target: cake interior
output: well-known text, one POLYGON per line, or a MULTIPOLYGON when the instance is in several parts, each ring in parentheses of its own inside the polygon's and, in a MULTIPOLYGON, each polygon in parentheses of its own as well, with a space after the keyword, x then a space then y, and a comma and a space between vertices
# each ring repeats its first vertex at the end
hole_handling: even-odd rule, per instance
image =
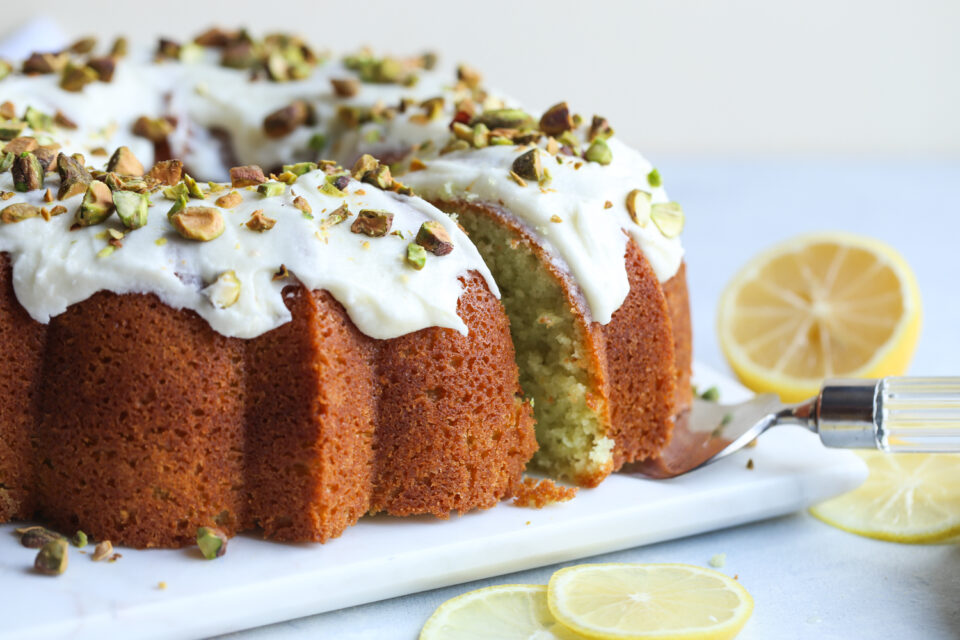
POLYGON ((533 399, 537 441, 539 448, 532 461, 533 466, 551 476, 576 482, 606 472, 612 467, 614 441, 607 436, 601 396, 596 392, 596 377, 591 369, 583 325, 571 312, 571 302, 560 280, 548 268, 519 230, 503 223, 495 213, 465 203, 437 202, 438 207, 455 215, 482 255, 499 286, 503 305, 510 320, 510 327, 523 393, 533 399))

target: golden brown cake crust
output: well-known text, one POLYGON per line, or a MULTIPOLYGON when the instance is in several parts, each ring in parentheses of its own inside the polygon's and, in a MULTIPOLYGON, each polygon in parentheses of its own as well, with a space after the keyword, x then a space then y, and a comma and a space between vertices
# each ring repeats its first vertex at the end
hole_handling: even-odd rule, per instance
POLYGON ((46 327, 32 320, 19 304, 13 291, 10 262, 7 254, 0 254, 0 387, 4 390, 0 401, 0 522, 30 517, 34 510, 32 489, 34 485, 31 440, 36 419, 36 394, 45 340, 46 327))
POLYGON ((516 488, 526 463, 537 449, 529 404, 521 399, 508 321, 500 303, 478 274, 474 273, 464 280, 465 289, 458 302, 458 313, 470 329, 467 337, 447 329, 429 328, 381 343, 377 380, 382 394, 376 439, 375 482, 371 510, 400 515, 427 513, 446 518, 451 511, 463 512, 476 507, 489 508, 516 488))

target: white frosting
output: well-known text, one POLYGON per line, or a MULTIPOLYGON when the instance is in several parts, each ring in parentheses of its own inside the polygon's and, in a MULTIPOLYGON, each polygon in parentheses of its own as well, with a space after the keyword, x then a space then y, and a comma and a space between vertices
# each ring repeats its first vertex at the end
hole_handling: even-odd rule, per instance
MULTIPOLYGON (((291 206, 289 195, 261 202, 259 194, 246 192, 243 205, 226 212, 227 232, 210 243, 180 240, 165 218, 171 202, 156 194, 147 227, 128 234, 123 247, 104 259, 94 257, 105 244, 102 226, 67 232, 80 198, 63 203, 70 211, 48 222, 38 219, 0 227, 0 249, 13 255, 16 295, 34 318, 43 321, 99 290, 155 292, 170 306, 194 309, 224 335, 252 337, 290 319, 280 295, 284 283, 270 279, 281 262, 308 287, 331 291, 363 333, 383 339, 434 325, 466 331, 455 310, 461 287, 458 277, 475 268, 496 288, 472 244, 443 214, 419 200, 387 194, 365 184, 366 196, 349 195, 347 202, 354 214, 361 207, 388 209, 396 215, 394 227, 414 234, 423 220, 440 220, 454 238, 455 252, 440 259, 430 255, 422 272, 404 265, 403 254, 409 239, 367 237, 350 233, 348 222, 333 228, 328 243, 315 238, 322 212, 339 204, 315 191, 319 175, 302 177, 292 190, 308 199, 317 219, 309 221, 291 206), (240 301, 225 309, 217 309, 200 290, 214 282, 220 273, 233 269, 242 283, 240 301), (270 232, 259 234, 240 226, 257 207, 279 222, 270 232), (154 244, 162 236, 168 244, 154 244)), ((12 101, 20 113, 28 104, 50 114, 60 110, 80 126, 75 130, 58 129, 54 137, 69 151, 89 152, 128 145, 147 168, 153 163, 153 145, 131 133, 132 124, 141 116, 174 116, 178 124, 169 145, 199 179, 225 180, 229 168, 208 129, 225 129, 238 162, 271 168, 298 160, 317 159, 307 145, 314 133, 322 132, 330 143, 320 155, 349 163, 362 152, 402 151, 430 139, 439 149, 448 139, 455 93, 450 69, 419 73, 416 86, 363 83, 356 97, 338 98, 329 81, 356 75, 336 61, 318 66, 307 79, 288 82, 250 81, 248 72, 219 67, 211 50, 201 62, 153 64, 148 56, 120 61, 111 83, 94 82, 75 94, 59 89, 57 75, 24 76, 15 74, 0 82, 0 100, 12 101), (404 98, 420 100, 446 96, 445 114, 424 124, 411 116, 424 113, 417 107, 384 122, 372 122, 352 131, 343 127, 336 115, 339 106, 395 106, 404 98), (310 103, 318 122, 278 139, 266 137, 262 127, 265 116, 299 98, 310 103)), ((502 204, 530 230, 579 285, 595 321, 606 323, 625 298, 629 288, 624 258, 627 234, 635 240, 662 281, 678 270, 683 254, 679 238, 666 239, 651 222, 642 228, 631 221, 625 206, 626 193, 636 188, 650 189, 654 202, 666 201, 665 191, 646 187, 651 164, 627 146, 612 138, 613 163, 603 166, 564 156, 559 166, 550 155, 543 156, 553 181, 544 189, 520 186, 507 175, 512 162, 524 150, 512 145, 423 157, 429 168, 400 178, 430 198, 470 198, 502 204)), ((32 192, 0 204, 38 200, 42 192, 32 192)), ((0 175, 0 190, 12 190, 10 173, 0 175)), ((56 190, 56 177, 47 176, 47 185, 56 190)))
MULTIPOLYGON (((317 189, 326 178, 320 170, 301 176, 283 195, 267 198, 250 189, 238 189, 244 201, 233 209, 220 209, 227 227, 223 234, 210 242, 183 240, 166 218, 172 203, 159 192, 152 195, 148 226, 126 233, 121 246, 105 256, 98 255, 107 245, 106 229, 123 230, 115 214, 106 224, 70 230, 81 195, 62 202, 70 211, 46 221, 39 217, 0 226, 0 250, 11 254, 14 288, 19 301, 33 318, 43 323, 100 290, 122 293, 155 293, 170 307, 193 309, 222 335, 251 339, 291 319, 280 292, 294 279, 273 279, 281 264, 310 290, 328 290, 345 308, 358 329, 375 338, 391 338, 431 326, 451 328, 465 334, 468 329, 455 311, 462 287, 458 277, 474 269, 483 276, 494 293, 497 289, 475 247, 446 215, 418 198, 399 196, 352 180, 343 198, 321 194, 317 189), (405 249, 424 221, 439 221, 450 234, 455 250, 443 257, 428 254, 425 267, 419 271, 404 263, 405 249), (351 223, 361 209, 382 209, 394 214, 392 230, 402 230, 404 239, 394 235, 375 238, 351 232, 351 223), (241 283, 239 300, 228 308, 217 308, 204 290, 230 269, 241 283), (257 208, 277 222, 271 230, 257 233, 244 226, 257 208), (325 216, 344 203, 354 215, 336 226, 323 226, 325 216), (292 205, 295 196, 305 197, 312 210, 313 220, 292 205)), ((42 191, 32 191, 0 203, 0 209, 20 201, 50 208, 42 199, 42 191)), ((226 190, 202 200, 190 200, 190 206, 214 206, 215 197, 230 192, 226 190)), ((10 172, 0 175, 0 190, 13 191, 10 172)), ((56 192, 58 179, 48 177, 48 185, 56 192)))

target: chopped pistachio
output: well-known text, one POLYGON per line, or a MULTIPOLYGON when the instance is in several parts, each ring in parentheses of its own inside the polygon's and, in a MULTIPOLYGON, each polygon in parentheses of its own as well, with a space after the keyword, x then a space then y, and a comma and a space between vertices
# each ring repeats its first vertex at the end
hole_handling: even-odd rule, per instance
POLYGON ((574 123, 566 102, 561 102, 549 108, 542 116, 539 122, 539 129, 550 136, 557 136, 574 128, 574 123))
POLYGON ((426 251, 424 247, 416 243, 411 243, 407 246, 405 259, 407 264, 417 270, 421 270, 425 266, 426 260, 426 251))
POLYGON ((363 181, 374 185, 383 190, 389 189, 393 186, 394 182, 389 166, 384 164, 380 164, 373 171, 369 172, 364 176, 363 181))
POLYGON ((358 180, 363 180, 366 175, 377 168, 380 163, 376 158, 369 154, 363 154, 355 163, 351 172, 353 177, 358 180))
POLYGON ((600 116, 594 115, 592 119, 590 128, 588 134, 588 141, 592 142, 597 139, 605 139, 610 137, 615 133, 606 119, 600 116))
POLYGON ((306 199, 302 196, 296 196, 293 201, 293 206, 299 210, 304 214, 308 216, 312 215, 312 209, 310 205, 306 199))
POLYGON ((92 179, 90 172, 75 157, 60 153, 57 159, 57 168, 60 178, 60 185, 57 196, 59 200, 64 200, 81 193, 84 193, 92 179))
POLYGON ((87 61, 87 67, 93 70, 96 74, 99 81, 107 83, 111 82, 116 69, 116 58, 112 56, 106 56, 104 57, 92 58, 87 61))
POLYGON ((654 168, 648 173, 647 178, 648 183, 651 187, 656 188, 662 186, 662 180, 660 175, 658 169, 654 168))
POLYGON ((331 78, 331 84, 336 95, 340 97, 354 97, 359 91, 362 84, 354 78, 331 78))
POLYGON ((23 63, 22 68, 23 73, 28 74, 50 74, 59 72, 64 68, 69 60, 68 52, 50 53, 33 52, 23 63))
POLYGON ((704 400, 710 402, 718 402, 720 397, 720 393, 719 388, 715 386, 712 386, 699 394, 699 397, 704 400))
POLYGON ((325 227, 335 226, 348 219, 352 214, 347 207, 346 204, 343 204, 329 214, 320 224, 325 227))
POLYGON ((635 189, 628 193, 626 200, 626 206, 632 221, 644 228, 650 219, 651 207, 651 194, 645 190, 635 189))
POLYGON ((44 172, 56 171, 56 163, 57 157, 60 151, 60 144, 53 143, 39 146, 33 151, 41 165, 44 172))
POLYGON ((440 222, 434 221, 429 221, 422 224, 415 239, 416 243, 435 255, 440 256, 446 255, 452 252, 454 247, 450 237, 446 230, 440 222))
POLYGON ((16 154, 9 152, 2 152, 0 155, 0 173, 10 170, 16 158, 16 154))
POLYGON ((281 264, 277 271, 273 274, 272 280, 275 281, 287 278, 290 274, 289 271, 285 265, 281 264))
POLYGON ((267 115, 263 122, 263 129, 267 136, 273 138, 279 138, 287 136, 300 126, 308 123, 312 116, 310 106, 305 100, 295 100, 294 102, 267 115))
POLYGON ((311 162, 301 162, 296 164, 286 165, 283 166, 283 171, 292 173, 296 176, 301 176, 305 174, 316 170, 318 167, 317 163, 311 162))
POLYGON ((78 548, 83 548, 87 546, 88 542, 88 536, 82 530, 78 530, 70 541, 78 548))
POLYGON ((173 130, 172 124, 167 120, 163 118, 150 118, 142 116, 135 121, 132 129, 133 133, 138 136, 143 137, 155 143, 164 142, 173 130))
POLYGON ((180 160, 172 159, 157 162, 147 174, 149 179, 156 180, 159 184, 172 186, 178 183, 182 179, 183 173, 183 165, 180 160))
POLYGON ((76 216, 76 222, 81 226, 92 226, 101 223, 108 218, 114 209, 113 196, 111 190, 104 182, 93 180, 88 185, 83 199, 76 216))
POLYGON ((31 128, 35 131, 50 131, 53 127, 53 121, 52 117, 31 106, 28 106, 24 116, 24 119, 31 128))
POLYGON ((12 153, 18 156, 23 153, 35 151, 39 146, 38 140, 31 136, 24 136, 20 137, 16 137, 3 146, 3 152, 12 153))
POLYGON ((333 184, 329 182, 326 182, 317 188, 322 194, 333 197, 344 197, 346 194, 340 189, 339 189, 333 184))
POLYGON ((189 203, 189 196, 182 194, 172 197, 174 203, 168 211, 167 214, 168 219, 172 218, 173 215, 187 207, 189 203))
POLYGON ((282 182, 266 182, 258 185, 257 190, 263 197, 276 197, 284 194, 286 187, 282 182))
POLYGON ((562 223, 563 219, 559 216, 555 214, 554 214, 550 216, 550 221, 554 223, 562 223))
POLYGON ((123 57, 127 55, 128 49, 128 42, 126 38, 121 36, 116 38, 113 43, 110 50, 110 55, 118 57, 123 57))
POLYGON ((487 110, 475 118, 473 124, 481 122, 491 129, 519 129, 532 126, 534 121, 532 117, 524 111, 520 109, 494 109, 487 110))
POLYGON ((115 191, 113 194, 113 200, 118 216, 125 227, 129 229, 137 229, 146 225, 148 220, 149 195, 145 193, 142 194, 131 191, 115 191))
POLYGON ((77 129, 78 125, 74 121, 69 118, 61 111, 57 111, 54 116, 54 123, 58 126, 62 128, 71 129, 77 129))
POLYGON ((0 140, 12 140, 20 136, 27 125, 26 121, 12 119, 8 119, 0 122, 0 140))
POLYGON ((245 166, 234 167, 230 169, 231 185, 235 188, 259 185, 267 180, 261 168, 255 165, 247 165, 245 166))
POLYGON ((360 211, 356 220, 351 224, 351 232, 365 235, 369 237, 382 237, 388 233, 392 224, 393 214, 386 211, 369 209, 365 209, 360 211))
POLYGON ((239 299, 241 291, 241 283, 234 270, 229 270, 220 274, 215 282, 202 291, 210 300, 213 305, 220 309, 228 308, 235 304, 239 299))
POLYGON ((596 138, 590 145, 583 157, 588 161, 593 162, 603 165, 608 165, 612 160, 612 153, 606 141, 602 138, 596 138))
POLYGON ((205 195, 201 188, 195 179, 193 179, 189 174, 183 173, 183 183, 186 187, 188 195, 193 198, 204 199, 205 195))
POLYGON ((522 187, 526 187, 527 185, 526 181, 515 172, 514 170, 509 171, 509 175, 518 185, 522 187))
POLYGON ((170 221, 179 234, 186 239, 205 242, 213 240, 220 236, 225 229, 225 224, 219 209, 208 207, 185 207, 170 216, 170 221))
POLYGON ((512 165, 512 169, 519 177, 531 180, 538 181, 542 178, 544 174, 540 156, 540 151, 537 147, 522 154, 515 159, 512 165))
POLYGON ((240 204, 244 200, 241 194, 235 191, 231 191, 231 192, 220 197, 214 202, 217 206, 228 209, 232 208, 240 204))
POLYGON ((33 153, 25 152, 18 155, 15 159, 11 168, 14 181, 14 187, 16 191, 27 192, 39 189, 43 186, 44 174, 44 170, 36 156, 33 153))
POLYGON ((457 79, 465 84, 469 88, 473 89, 478 88, 482 80, 482 76, 476 69, 464 64, 460 64, 457 68, 457 79))
POLYGON ((95 70, 85 65, 76 65, 69 62, 61 74, 60 87, 66 91, 75 92, 81 92, 86 85, 99 80, 99 75, 95 70))
POLYGON ((34 565, 36 571, 45 575, 60 575, 64 573, 68 564, 68 543, 64 538, 50 540, 50 541, 43 545, 36 557, 34 565))
POLYGON ((168 199, 175 201, 182 199, 189 200, 189 195, 190 197, 188 186, 182 181, 174 185, 163 189, 163 195, 168 199))
POLYGON ((469 141, 476 148, 483 148, 489 145, 490 129, 482 122, 477 124, 473 127, 469 141))
POLYGON ((263 232, 271 229, 276 225, 276 220, 265 216, 262 209, 258 209, 253 212, 249 220, 245 224, 246 227, 254 231, 263 232))
POLYGON ((144 170, 142 165, 130 149, 125 146, 121 146, 116 149, 107 164, 107 171, 129 176, 143 176, 144 170))
POLYGON ((10 101, 5 101, 0 104, 0 119, 7 120, 11 120, 16 119, 16 109, 14 104, 10 101))
POLYGON ((214 527, 200 527, 197 532, 197 543, 203 556, 209 561, 224 555, 227 549, 228 539, 224 532, 214 527))
POLYGON ((108 540, 103 540, 97 544, 91 557, 93 561, 98 562, 108 558, 113 552, 113 548, 112 543, 108 540))
POLYGON ((20 537, 20 542, 22 546, 29 548, 41 548, 47 543, 53 540, 63 539, 62 535, 56 532, 41 526, 31 526, 14 530, 20 537))
POLYGON ((652 204, 651 213, 651 219, 665 237, 670 238, 676 237, 681 233, 684 226, 684 213, 680 205, 675 202, 652 204))
POLYGON ((308 148, 318 153, 324 150, 326 146, 327 142, 326 137, 323 133, 316 133, 312 135, 307 144, 308 148))

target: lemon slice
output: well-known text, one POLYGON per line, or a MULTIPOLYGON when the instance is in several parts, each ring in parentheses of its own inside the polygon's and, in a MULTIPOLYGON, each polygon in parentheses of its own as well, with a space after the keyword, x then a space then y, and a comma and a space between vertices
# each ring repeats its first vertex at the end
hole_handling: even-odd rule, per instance
POLYGON ((737 581, 715 571, 685 564, 625 564, 613 563, 579 565, 557 571, 551 579, 548 588, 548 601, 550 610, 558 622, 575 632, 594 639, 653 638, 664 640, 724 639, 735 637, 753 611, 753 599, 737 581))
POLYGON ((754 257, 730 282, 721 297, 718 316, 719 342, 732 368, 744 384, 757 392, 776 392, 786 402, 800 401, 816 394, 824 377, 880 377, 905 373, 920 334, 921 302, 915 277, 903 258, 891 247, 874 239, 837 232, 795 237, 754 257))
POLYGON ((547 605, 547 588, 543 585, 531 585, 517 584, 495 586, 472 591, 444 602, 425 623, 420 635, 420 640, 484 640, 491 638, 506 640, 567 640, 570 636, 564 634, 564 629, 556 629, 556 623, 547 605))
POLYGON ((826 523, 857 534, 882 540, 911 543, 942 542, 960 535, 960 455, 938 454, 888 454, 876 452, 861 453, 869 468, 869 477, 859 488, 811 508, 811 513, 826 523))

